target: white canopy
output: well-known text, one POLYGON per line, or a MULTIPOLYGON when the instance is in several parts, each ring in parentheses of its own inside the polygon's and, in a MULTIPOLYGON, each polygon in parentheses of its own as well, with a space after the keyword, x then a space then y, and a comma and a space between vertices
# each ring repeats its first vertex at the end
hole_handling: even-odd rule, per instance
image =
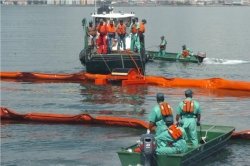
POLYGON ((95 18, 124 18, 133 17, 136 15, 132 13, 109 13, 107 14, 92 14, 91 16, 95 18))

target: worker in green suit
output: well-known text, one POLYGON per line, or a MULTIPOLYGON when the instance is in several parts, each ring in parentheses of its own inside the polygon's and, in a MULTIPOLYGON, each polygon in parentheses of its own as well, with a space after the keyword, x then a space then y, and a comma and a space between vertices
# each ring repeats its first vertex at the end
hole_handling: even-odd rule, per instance
POLYGON ((182 48, 182 52, 176 55, 178 56, 176 57, 177 59, 184 58, 191 58, 189 57, 193 56, 193 52, 188 48, 187 49, 186 45, 183 45, 182 48))
POLYGON ((170 125, 169 127, 165 127, 167 128, 157 136, 155 137, 157 146, 156 149, 156 154, 174 154, 185 153, 188 149, 188 147, 186 141, 186 137, 187 137, 184 129, 175 125, 170 125))
POLYGON ((135 45, 137 41, 138 36, 137 35, 138 29, 138 25, 135 18, 134 19, 133 17, 132 22, 130 26, 131 38, 130 50, 132 51, 136 51, 136 50, 135 47, 136 49, 135 45))
POLYGON ((167 42, 164 36, 161 36, 161 42, 159 46, 159 50, 160 48, 158 55, 159 56, 164 56, 166 52, 166 48, 167 42))
POLYGON ((156 97, 157 103, 157 105, 155 105, 150 113, 148 118, 149 122, 149 128, 151 132, 154 131, 156 132, 156 135, 160 134, 161 129, 159 128, 166 126, 166 124, 171 123, 172 125, 173 121, 173 118, 172 109, 170 105, 166 102, 164 102, 164 94, 162 93, 157 93, 156 97))
POLYGON ((201 110, 199 104, 196 100, 192 99, 193 94, 192 90, 189 89, 185 91, 185 95, 186 99, 184 101, 180 102, 177 108, 177 113, 176 117, 177 125, 181 125, 185 130, 187 134, 188 138, 192 143, 194 147, 197 147, 198 145, 197 126, 200 126, 201 110), (180 119, 181 117, 181 121, 180 119))

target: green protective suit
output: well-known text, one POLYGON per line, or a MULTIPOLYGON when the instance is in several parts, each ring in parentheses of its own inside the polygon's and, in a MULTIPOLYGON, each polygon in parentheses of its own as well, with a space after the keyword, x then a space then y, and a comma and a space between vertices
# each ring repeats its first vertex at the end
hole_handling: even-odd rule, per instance
MULTIPOLYGON (((201 110, 198 102, 194 100, 193 99, 194 103, 194 112, 192 113, 187 113, 183 112, 183 107, 184 103, 182 102, 180 102, 177 109, 177 113, 181 118, 181 124, 182 126, 185 130, 187 134, 188 140, 190 140, 195 148, 196 147, 198 146, 197 125, 196 122, 196 114, 200 114, 201 112, 201 110)), ((184 100, 192 100, 192 98, 187 98, 184 100)))
POLYGON ((161 121, 156 122, 156 127, 157 125, 155 132, 155 136, 157 136, 161 134, 163 132, 167 130, 167 127, 164 121, 163 120, 159 120, 161 121))
POLYGON ((160 45, 160 49, 158 55, 159 56, 165 56, 166 52, 166 48, 167 42, 165 39, 161 41, 160 45), (163 47, 165 48, 161 48, 161 46, 163 47))
POLYGON ((157 131, 158 126, 160 127, 165 125, 164 120, 163 122, 163 117, 161 113, 161 111, 159 105, 160 104, 158 104, 154 106, 151 111, 148 117, 148 121, 154 123, 156 126, 156 135, 160 133, 158 132, 157 131))
POLYGON ((183 134, 182 138, 181 138, 176 141, 172 138, 167 129, 159 134, 161 135, 156 136, 156 144, 157 142, 156 154, 172 154, 185 153, 188 149, 188 147, 185 138, 186 138, 186 134, 184 129, 180 128, 182 130, 182 134, 183 134))
MULTIPOLYGON (((194 56, 193 51, 192 52, 189 48, 185 49, 189 51, 189 56, 185 57, 187 58, 191 58, 189 57, 194 56)), ((176 59, 184 58, 182 56, 182 52, 180 53, 178 53, 176 57, 176 59)))
POLYGON ((137 49, 139 53, 140 50, 140 43, 139 38, 137 34, 132 34, 131 32, 131 37, 130 50, 132 51, 136 51, 137 49))
POLYGON ((156 136, 161 133, 161 131, 162 129, 160 128, 167 128, 166 124, 165 126, 164 118, 161 113, 161 111, 159 105, 160 104, 158 104, 154 106, 150 113, 148 117, 148 121, 154 123, 156 126, 156 136))

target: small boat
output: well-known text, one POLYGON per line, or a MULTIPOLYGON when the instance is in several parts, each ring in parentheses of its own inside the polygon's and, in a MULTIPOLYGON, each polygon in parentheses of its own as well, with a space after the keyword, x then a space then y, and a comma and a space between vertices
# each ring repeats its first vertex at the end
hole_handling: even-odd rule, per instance
MULTIPOLYGON (((202 125, 202 129, 201 133, 202 137, 207 139, 205 139, 205 143, 201 144, 196 148, 192 148, 190 145, 186 153, 177 154, 161 155, 156 155, 155 158, 155 162, 156 162, 158 166, 177 166, 186 165, 184 166, 191 165, 197 165, 197 163, 210 156, 214 153, 220 151, 230 138, 235 128, 230 126, 205 125, 202 125)), ((123 166, 134 165, 138 165, 142 164, 141 157, 142 153, 136 152, 135 153, 135 149, 139 146, 136 144, 126 148, 122 148, 121 150, 117 152, 122 165, 123 166)), ((201 132, 199 131, 198 132, 198 138, 201 138, 199 134, 201 132)), ((197 130, 199 130, 199 127, 198 128, 197 130)))
POLYGON ((158 55, 158 51, 147 51, 146 53, 148 57, 149 60, 159 60, 166 61, 179 62, 183 62, 198 63, 202 63, 204 58, 206 58, 206 54, 203 52, 199 52, 196 54, 189 56, 185 58, 182 57, 178 58, 178 53, 166 52, 164 56, 160 56, 158 55))
MULTIPOLYGON (((94 48, 88 45, 88 37, 86 32, 87 26, 86 27, 87 22, 85 18, 82 20, 82 24, 85 36, 84 39, 84 49, 80 52, 79 57, 82 65, 86 67, 86 72, 93 74, 112 74, 114 70, 117 70, 113 73, 125 73, 131 69, 137 69, 143 76, 145 72, 145 67, 146 59, 144 55, 146 53, 142 47, 140 53, 135 52, 130 50, 130 46, 131 36, 129 35, 126 36, 126 47, 121 51, 116 49, 118 43, 114 43, 111 53, 107 53, 103 54, 97 53, 95 46, 94 48)), ((93 26, 97 26, 101 19, 105 21, 112 20, 116 26, 120 20, 123 20, 124 24, 128 28, 132 22, 132 19, 136 18, 134 13, 114 12, 111 6, 110 2, 103 2, 100 8, 98 8, 97 12, 93 13, 91 16, 93 20, 93 26)))

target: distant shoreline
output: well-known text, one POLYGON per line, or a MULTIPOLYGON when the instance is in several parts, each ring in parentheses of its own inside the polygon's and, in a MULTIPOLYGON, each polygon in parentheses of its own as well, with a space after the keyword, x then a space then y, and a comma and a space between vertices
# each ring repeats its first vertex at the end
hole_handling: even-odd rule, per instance
MULTIPOLYGON (((237 5, 229 4, 231 5, 219 4, 212 4, 210 5, 116 5, 113 7, 249 7, 250 5, 250 4, 242 5, 237 5)), ((13 4, 15 5, 5 4, 1 4, 1 8, 3 6, 19 6, 23 7, 34 6, 53 7, 95 7, 95 5, 68 5, 60 4, 56 5, 50 4, 34 4, 28 5, 30 4, 24 5, 19 5, 13 4)))

